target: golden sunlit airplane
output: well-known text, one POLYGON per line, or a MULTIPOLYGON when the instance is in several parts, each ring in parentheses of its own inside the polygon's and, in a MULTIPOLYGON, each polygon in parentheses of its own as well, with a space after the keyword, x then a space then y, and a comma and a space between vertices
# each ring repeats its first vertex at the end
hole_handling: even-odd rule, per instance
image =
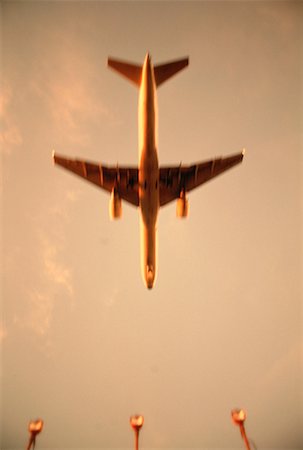
POLYGON ((104 166, 100 164, 82 160, 68 159, 53 153, 53 158, 55 163, 111 193, 110 204, 110 214, 113 219, 121 218, 122 208, 122 199, 139 208, 140 212, 141 232, 141 258, 142 274, 147 288, 151 289, 154 284, 156 273, 156 255, 157 239, 156 232, 158 211, 160 207, 165 205, 174 200, 177 200, 177 217, 186 217, 188 213, 188 202, 186 194, 188 192, 241 162, 243 158, 243 152, 223 158, 218 158, 185 166, 181 165, 159 168, 157 150, 157 99, 156 90, 161 84, 188 65, 188 58, 154 66, 151 61, 150 55, 146 54, 143 66, 108 58, 108 66, 117 71, 139 87, 139 105, 138 109, 139 129, 139 167, 104 166))

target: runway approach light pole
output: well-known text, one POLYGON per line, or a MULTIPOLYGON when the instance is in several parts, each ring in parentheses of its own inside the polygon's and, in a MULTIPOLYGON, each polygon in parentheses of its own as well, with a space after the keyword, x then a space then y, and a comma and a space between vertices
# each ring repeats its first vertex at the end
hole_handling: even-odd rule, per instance
POLYGON ((246 433, 244 426, 244 422, 246 418, 246 412, 242 409, 235 409, 231 411, 231 413, 232 419, 234 424, 239 426, 242 438, 243 438, 245 445, 247 450, 251 450, 251 449, 246 433))
POLYGON ((137 450, 139 449, 139 432, 144 422, 144 417, 141 415, 130 416, 130 423, 132 428, 133 428, 135 435, 135 444, 134 449, 137 450))
POLYGON ((30 421, 28 426, 28 430, 30 434, 29 442, 27 448, 27 450, 30 450, 31 448, 34 450, 36 441, 36 436, 42 431, 44 423, 43 420, 39 419, 35 420, 37 421, 30 421))

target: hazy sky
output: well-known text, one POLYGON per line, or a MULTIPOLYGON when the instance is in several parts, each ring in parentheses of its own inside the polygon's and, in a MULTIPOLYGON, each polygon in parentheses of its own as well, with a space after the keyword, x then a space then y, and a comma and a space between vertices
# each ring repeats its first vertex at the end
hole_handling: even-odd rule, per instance
POLYGON ((239 431, 231 423, 230 410, 242 406, 248 411, 247 431, 260 449, 298 449, 303 447, 303 398, 302 167, 302 2, 54 2, 2 1, 1 119, 2 199, 2 307, 1 450, 25 448, 28 419, 42 417, 46 425, 37 445, 42 449, 82 448, 87 449, 129 448, 134 444, 128 416, 141 412, 146 418, 140 441, 145 448, 243 449, 239 431), (110 164, 137 164, 137 88, 105 67, 108 55, 141 63, 149 50, 155 64, 189 55, 191 65, 159 89, 159 159, 161 164, 185 164, 248 149, 242 164, 189 195, 190 211, 188 220, 177 220, 174 203, 161 210, 158 223, 159 239, 158 276, 155 288, 148 292, 140 277, 139 212, 124 203, 122 221, 110 222, 108 212, 109 197, 102 191, 52 165, 51 151, 110 164))

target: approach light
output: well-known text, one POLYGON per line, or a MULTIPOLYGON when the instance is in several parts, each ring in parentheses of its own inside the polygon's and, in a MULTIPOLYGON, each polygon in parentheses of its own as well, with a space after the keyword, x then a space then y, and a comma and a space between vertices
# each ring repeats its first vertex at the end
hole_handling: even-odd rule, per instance
POLYGON ((143 425, 144 421, 144 417, 141 415, 130 416, 130 423, 133 429, 135 430, 140 429, 143 425))
POLYGON ((134 431, 135 435, 135 439, 134 448, 135 450, 139 450, 139 432, 143 425, 144 421, 144 417, 141 415, 135 415, 130 417, 130 424, 134 431))
POLYGON ((234 423, 238 425, 242 423, 243 424, 246 418, 246 412, 242 409, 235 409, 231 411, 232 419, 234 423))
POLYGON ((246 412, 242 409, 233 409, 231 412, 232 419, 234 424, 239 426, 241 435, 245 444, 246 450, 251 450, 251 448, 246 433, 244 426, 244 423, 246 419, 246 412))
POLYGON ((28 445, 27 450, 33 449, 35 448, 36 440, 36 436, 42 431, 44 423, 42 419, 38 419, 34 421, 30 421, 28 427, 28 431, 30 432, 30 436, 28 445))

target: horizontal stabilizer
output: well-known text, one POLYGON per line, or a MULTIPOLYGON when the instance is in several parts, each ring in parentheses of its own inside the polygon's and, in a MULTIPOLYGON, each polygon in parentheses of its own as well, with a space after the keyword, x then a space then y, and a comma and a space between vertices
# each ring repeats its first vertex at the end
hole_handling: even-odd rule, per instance
POLYGON ((108 66, 115 70, 127 78, 138 86, 140 86, 141 82, 142 68, 141 66, 130 63, 123 61, 116 60, 111 58, 108 58, 108 66))
POLYGON ((189 62, 189 58, 186 58, 179 60, 159 65, 158 65, 154 67, 155 81, 157 86, 158 86, 167 80, 181 70, 187 66, 188 66, 189 62))

